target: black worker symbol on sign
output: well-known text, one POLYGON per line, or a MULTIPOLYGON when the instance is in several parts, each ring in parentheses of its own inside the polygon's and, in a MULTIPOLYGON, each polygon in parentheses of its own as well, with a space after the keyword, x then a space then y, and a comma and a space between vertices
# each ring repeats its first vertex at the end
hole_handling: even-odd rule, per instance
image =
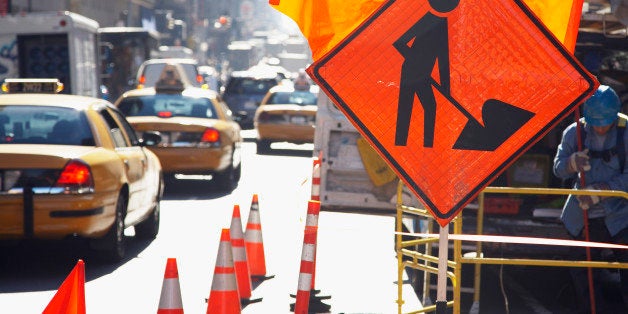
POLYGON ((418 98, 424 111, 424 133, 423 143, 424 147, 433 147, 437 105, 433 87, 450 101, 468 120, 453 147, 453 149, 491 151, 496 149, 533 117, 534 113, 495 99, 487 99, 484 103, 482 109, 482 118, 484 125, 472 116, 451 94, 448 37, 448 24, 446 15, 457 7, 460 0, 428 0, 432 10, 438 14, 429 12, 422 17, 397 40, 393 44, 396 50, 404 57, 401 72, 395 140, 395 146, 406 146, 415 94, 418 98), (436 64, 438 65, 439 83, 432 77, 432 73, 436 64))

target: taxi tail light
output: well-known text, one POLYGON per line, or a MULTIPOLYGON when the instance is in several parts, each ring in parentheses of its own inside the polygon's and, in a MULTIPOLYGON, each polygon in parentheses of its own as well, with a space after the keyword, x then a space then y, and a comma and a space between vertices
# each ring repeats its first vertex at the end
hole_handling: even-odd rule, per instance
POLYGON ((201 140, 202 143, 220 143, 220 134, 218 130, 213 128, 207 128, 202 135, 201 140))
POLYGON ((58 178, 54 186, 63 188, 65 194, 79 194, 92 192, 94 188, 93 176, 90 167, 82 161, 76 160, 70 160, 65 166, 58 178))
POLYGON ((143 88, 146 82, 146 78, 143 74, 142 77, 141 75, 138 81, 138 85, 137 88, 143 88))

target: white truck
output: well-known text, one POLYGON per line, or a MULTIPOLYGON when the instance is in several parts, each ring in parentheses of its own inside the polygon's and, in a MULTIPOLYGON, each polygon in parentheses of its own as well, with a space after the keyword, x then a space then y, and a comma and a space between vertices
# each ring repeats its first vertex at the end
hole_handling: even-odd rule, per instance
MULTIPOLYGON (((322 209, 329 210, 366 212, 366 211, 394 213, 396 204, 397 179, 393 172, 388 168, 377 154, 370 147, 357 130, 327 96, 321 91, 318 98, 318 107, 316 121, 313 156, 321 156, 319 195, 322 209)), ((419 202, 409 190, 403 189, 404 203, 419 206, 419 202)))
POLYGON ((100 83, 98 65, 98 48, 97 35, 99 24, 95 21, 81 15, 65 11, 58 12, 37 12, 0 16, 0 82, 8 78, 58 78, 64 85, 64 93, 100 97, 100 83))

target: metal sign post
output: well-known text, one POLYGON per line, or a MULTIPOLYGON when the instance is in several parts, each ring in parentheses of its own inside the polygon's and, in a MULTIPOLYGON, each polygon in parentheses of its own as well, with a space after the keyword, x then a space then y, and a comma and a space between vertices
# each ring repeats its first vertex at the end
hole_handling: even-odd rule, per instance
POLYGON ((447 282, 447 272, 448 250, 448 242, 449 224, 444 225, 446 226, 440 228, 439 238, 438 265, 437 295, 436 306, 436 314, 446 314, 447 310, 447 298, 446 294, 447 282))

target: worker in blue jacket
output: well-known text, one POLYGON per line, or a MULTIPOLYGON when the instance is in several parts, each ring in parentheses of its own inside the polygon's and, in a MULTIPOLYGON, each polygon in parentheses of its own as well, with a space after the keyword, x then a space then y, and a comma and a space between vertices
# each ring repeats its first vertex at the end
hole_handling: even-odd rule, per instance
MULTIPOLYGON (((624 132, 628 117, 620 112, 621 103, 615 91, 609 86, 601 85, 591 97, 585 101, 583 109, 583 119, 568 126, 564 131, 554 159, 553 171, 556 176, 562 179, 574 179, 576 189, 612 190, 628 191, 628 173, 625 168, 628 139, 628 132, 624 132), (576 128, 581 128, 579 133, 576 128)), ((589 241, 600 242, 627 245, 628 241, 628 200, 621 197, 602 197, 594 195, 569 195, 562 211, 561 219, 570 236, 574 239, 584 240, 584 211, 586 211, 589 225, 589 241)), ((579 307, 585 314, 590 309, 587 274, 587 269, 578 267, 571 270, 578 300, 582 302, 579 307)), ((624 304, 628 305, 628 270, 620 270, 621 291, 624 304)), ((613 250, 612 258, 620 262, 628 262, 628 250, 613 250)), ((603 260, 609 256, 602 256, 603 251, 591 248, 591 260, 603 260)), ((604 310, 603 296, 596 291, 597 314, 604 310)), ((574 256, 580 260, 584 260, 586 250, 582 248, 573 248, 574 256)), ((628 306, 625 306, 627 314, 628 306)))

